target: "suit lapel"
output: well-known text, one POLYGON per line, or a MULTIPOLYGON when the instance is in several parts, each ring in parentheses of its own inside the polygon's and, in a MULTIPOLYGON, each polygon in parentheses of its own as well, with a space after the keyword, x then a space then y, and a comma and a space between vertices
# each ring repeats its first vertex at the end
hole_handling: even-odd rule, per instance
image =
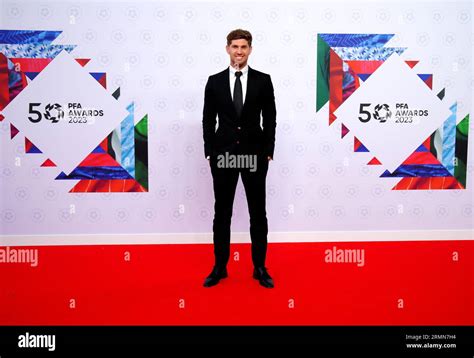
POLYGON ((227 69, 227 70, 223 72, 223 78, 222 78, 224 89, 224 95, 226 103, 226 106, 230 106, 233 110, 233 111, 236 116, 236 113, 232 99, 231 91, 230 86, 230 78, 229 69, 227 69))
POLYGON ((254 74, 254 70, 249 67, 248 72, 247 83, 246 94, 244 102, 244 106, 242 112, 243 113, 250 104, 255 96, 256 87, 254 81, 255 81, 254 74))

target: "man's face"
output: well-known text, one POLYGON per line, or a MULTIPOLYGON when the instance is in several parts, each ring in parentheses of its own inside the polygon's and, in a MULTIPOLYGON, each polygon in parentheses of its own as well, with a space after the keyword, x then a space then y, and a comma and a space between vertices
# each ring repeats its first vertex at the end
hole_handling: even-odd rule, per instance
POLYGON ((251 53, 252 49, 249 45, 247 40, 243 39, 231 40, 230 45, 226 46, 226 50, 230 57, 231 66, 235 68, 239 69, 243 68, 247 64, 248 58, 251 53))

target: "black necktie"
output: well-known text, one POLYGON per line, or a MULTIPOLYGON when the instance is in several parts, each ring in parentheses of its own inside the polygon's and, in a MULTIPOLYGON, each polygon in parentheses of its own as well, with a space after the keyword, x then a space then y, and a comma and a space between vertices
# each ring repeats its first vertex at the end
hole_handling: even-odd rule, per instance
POLYGON ((242 84, 240 78, 242 74, 242 72, 238 70, 235 74, 236 78, 234 88, 233 97, 233 101, 237 114, 238 117, 240 118, 242 112, 243 106, 243 101, 242 84))

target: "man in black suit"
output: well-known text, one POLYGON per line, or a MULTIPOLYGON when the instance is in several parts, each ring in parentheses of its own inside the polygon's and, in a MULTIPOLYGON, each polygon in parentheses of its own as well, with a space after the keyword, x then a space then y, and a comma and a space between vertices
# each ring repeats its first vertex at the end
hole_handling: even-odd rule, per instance
POLYGON ((203 117, 203 132, 205 156, 209 160, 212 174, 215 200, 213 230, 215 264, 212 271, 203 283, 205 287, 215 286, 222 278, 227 277, 227 265, 230 254, 230 231, 234 197, 239 175, 241 175, 246 194, 250 217, 250 231, 252 246, 252 259, 254 267, 253 277, 264 287, 273 288, 274 284, 265 267, 268 227, 266 215, 266 189, 265 184, 269 161, 273 159, 275 142, 276 112, 274 92, 270 76, 249 67, 247 62, 252 50, 252 35, 247 31, 239 29, 230 32, 227 38, 226 50, 230 57, 230 66, 223 71, 209 77, 205 90, 203 117), (216 117, 218 117, 218 128, 216 132, 216 117))

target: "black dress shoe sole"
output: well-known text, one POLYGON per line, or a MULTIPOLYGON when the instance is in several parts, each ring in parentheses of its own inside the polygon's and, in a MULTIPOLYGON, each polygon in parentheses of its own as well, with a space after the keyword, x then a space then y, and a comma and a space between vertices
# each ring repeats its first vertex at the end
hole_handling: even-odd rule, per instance
POLYGON ((205 282, 203 285, 203 287, 212 287, 218 284, 220 282, 218 281, 214 282, 208 282, 210 283, 205 282))
POLYGON ((207 282, 207 279, 204 283, 203 286, 206 287, 212 287, 216 285, 220 282, 220 280, 228 277, 228 276, 227 272, 224 272, 219 279, 216 279, 216 281, 207 282))
POLYGON ((274 284, 273 283, 269 283, 263 280, 260 280, 260 279, 257 274, 254 273, 253 276, 253 278, 259 281, 260 285, 266 288, 274 288, 274 284))
POLYGON ((274 288, 274 285, 272 284, 267 283, 263 281, 259 281, 260 285, 266 288, 270 288, 268 289, 274 288))

